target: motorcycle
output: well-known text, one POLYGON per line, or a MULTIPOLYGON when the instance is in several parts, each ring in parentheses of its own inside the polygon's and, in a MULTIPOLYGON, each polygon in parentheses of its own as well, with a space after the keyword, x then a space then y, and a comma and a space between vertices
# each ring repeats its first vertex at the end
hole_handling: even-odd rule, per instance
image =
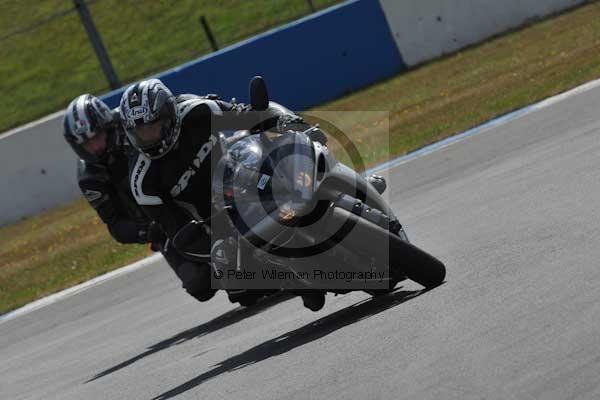
POLYGON ((270 125, 260 122, 254 129, 236 132, 231 136, 219 135, 213 165, 212 199, 215 212, 211 218, 213 283, 231 292, 237 290, 246 295, 254 293, 259 297, 270 290, 287 290, 300 295, 306 307, 316 312, 324 306, 326 292, 341 294, 356 290, 363 290, 375 296, 392 292, 397 283, 407 278, 427 288, 433 288, 444 282, 446 271, 443 263, 411 243, 404 229, 376 186, 352 169, 336 160, 326 145, 326 137, 318 125, 281 127, 281 115, 294 115, 291 111, 269 100, 266 84, 262 78, 256 76, 250 83, 251 108, 260 116, 260 121, 271 121, 270 125))

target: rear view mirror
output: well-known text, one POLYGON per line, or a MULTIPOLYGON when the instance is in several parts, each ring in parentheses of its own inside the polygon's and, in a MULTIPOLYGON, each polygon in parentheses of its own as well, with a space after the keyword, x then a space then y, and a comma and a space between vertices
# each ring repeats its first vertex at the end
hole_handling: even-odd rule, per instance
POLYGON ((264 80, 261 76, 255 76, 250 83, 250 103, 253 110, 258 111, 265 111, 269 106, 269 98, 267 89, 266 84, 264 80))

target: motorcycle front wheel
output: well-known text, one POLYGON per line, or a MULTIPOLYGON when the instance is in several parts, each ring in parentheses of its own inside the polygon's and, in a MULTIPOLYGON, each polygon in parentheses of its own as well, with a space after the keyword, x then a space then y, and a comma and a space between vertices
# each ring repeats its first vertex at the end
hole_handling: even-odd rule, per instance
POLYGON ((349 249, 357 248, 368 249, 370 255, 393 268, 396 276, 405 276, 428 289, 438 286, 443 283, 446 275, 446 269, 443 263, 431 255, 412 244, 404 241, 396 235, 353 213, 339 207, 333 207, 330 214, 331 222, 324 225, 324 229, 329 230, 329 234, 334 234, 333 230, 343 224, 347 229, 338 230, 336 234, 342 245, 349 249))

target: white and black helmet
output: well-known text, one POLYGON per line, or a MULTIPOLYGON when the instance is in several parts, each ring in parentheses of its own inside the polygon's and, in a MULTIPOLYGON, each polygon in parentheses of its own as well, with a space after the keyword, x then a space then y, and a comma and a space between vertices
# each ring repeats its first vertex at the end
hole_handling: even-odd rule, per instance
POLYGON ((113 116, 110 108, 101 99, 89 94, 83 94, 74 99, 68 106, 63 121, 63 134, 66 140, 81 159, 91 162, 98 162, 105 155, 96 155, 88 153, 83 146, 84 143, 92 138, 100 131, 105 130, 108 132, 113 125, 113 116))
POLYGON ((179 117, 175 98, 170 90, 158 79, 148 79, 135 84, 128 87, 122 96, 119 109, 121 122, 132 145, 139 151, 151 159, 156 159, 166 155, 176 143, 179 133, 179 117), (150 137, 146 134, 149 127, 155 128, 150 137))

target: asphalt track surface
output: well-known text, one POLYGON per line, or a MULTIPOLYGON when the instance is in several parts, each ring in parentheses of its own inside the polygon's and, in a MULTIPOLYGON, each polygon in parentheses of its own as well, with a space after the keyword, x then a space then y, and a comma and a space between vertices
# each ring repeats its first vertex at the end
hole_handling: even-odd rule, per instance
POLYGON ((272 298, 249 310, 231 305, 223 294, 202 305, 185 295, 168 267, 160 262, 103 283, 48 306, 0 324, 0 399, 282 399, 369 399, 382 398, 427 399, 600 399, 600 88, 573 97, 392 169, 388 194, 412 241, 444 261, 449 269, 445 284, 426 293, 410 281, 401 283, 394 294, 376 300, 362 293, 328 297, 324 310, 314 313, 303 308, 299 298, 272 298))

